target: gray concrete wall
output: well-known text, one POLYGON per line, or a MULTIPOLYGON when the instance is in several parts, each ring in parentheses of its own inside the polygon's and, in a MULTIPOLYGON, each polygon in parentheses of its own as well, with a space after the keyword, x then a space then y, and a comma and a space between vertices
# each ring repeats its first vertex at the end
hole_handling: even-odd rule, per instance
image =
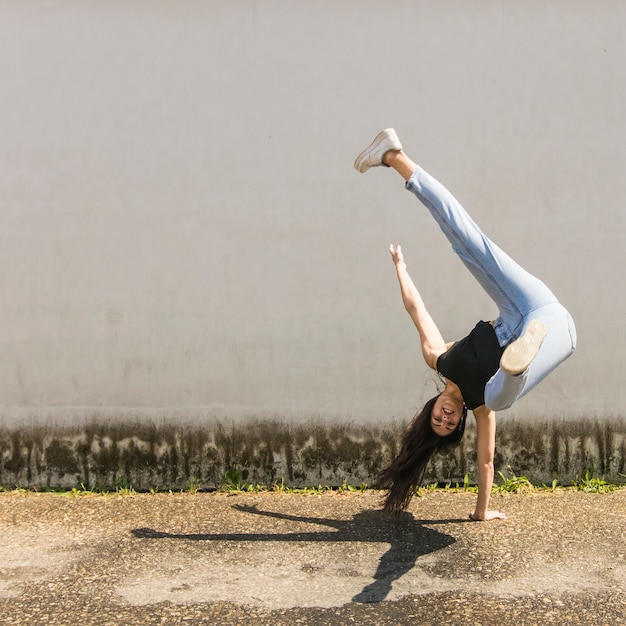
MULTIPOLYGON (((277 485, 292 487, 315 486, 374 485, 380 472, 398 454, 401 425, 393 422, 374 424, 303 421, 268 420, 249 420, 244 423, 220 422, 181 424, 172 420, 159 424, 128 420, 93 421, 73 426, 51 424, 19 427, 11 430, 0 429, 0 490, 13 488, 110 490, 131 487, 137 490, 210 489, 234 483, 261 485, 267 488, 277 485)), ((504 478, 523 477, 535 484, 552 484, 555 480, 564 487, 585 482, 590 486, 600 478, 623 485, 626 474, 626 423, 622 420, 522 420, 506 419, 499 425, 497 447, 494 462, 497 484, 504 478)), ((471 422, 460 446, 433 456, 427 466, 422 484, 475 482, 477 478, 476 459, 476 431, 471 422)))
POLYGON ((408 416, 434 388, 434 379, 420 360, 417 336, 402 308, 387 245, 402 242, 410 268, 446 338, 460 338, 479 318, 493 318, 493 308, 472 282, 419 205, 388 170, 361 176, 351 168, 354 157, 382 126, 395 125, 413 157, 442 180, 461 200, 493 239, 550 285, 576 318, 580 342, 576 356, 507 414, 522 418, 622 416, 626 393, 622 378, 626 340, 623 319, 626 128, 626 15, 621 2, 361 1, 336 2, 145 0, 102 2, 1 0, 0 5, 0 82, 3 94, 0 121, 0 423, 7 427, 23 421, 133 415, 177 420, 275 415, 295 420, 325 417, 362 421, 408 416))

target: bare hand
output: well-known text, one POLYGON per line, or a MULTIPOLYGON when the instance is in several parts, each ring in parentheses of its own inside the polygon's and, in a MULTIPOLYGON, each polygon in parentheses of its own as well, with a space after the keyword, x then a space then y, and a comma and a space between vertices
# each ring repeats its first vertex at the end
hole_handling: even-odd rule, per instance
POLYGON ((399 244, 391 244, 389 248, 390 253, 393 261, 396 266, 400 263, 404 263, 403 253, 399 244))
POLYGON ((469 518, 473 521, 490 521, 496 519, 508 519, 508 517, 505 513, 497 511, 486 511, 484 516, 479 516, 474 513, 470 513, 469 518))

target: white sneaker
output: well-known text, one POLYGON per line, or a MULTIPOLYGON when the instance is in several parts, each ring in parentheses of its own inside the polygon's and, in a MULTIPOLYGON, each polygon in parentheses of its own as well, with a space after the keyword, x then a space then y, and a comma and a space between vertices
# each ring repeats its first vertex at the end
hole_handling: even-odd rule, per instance
POLYGON ((369 168, 383 165, 383 158, 386 153, 391 150, 401 150, 402 146, 393 127, 380 132, 369 146, 358 155, 354 163, 355 169, 362 173, 366 172, 369 168))
POLYGON ((538 353, 547 333, 548 327, 543 321, 537 320, 533 320, 528 325, 521 336, 516 340, 506 347, 501 357, 500 364, 500 368, 508 374, 514 376, 521 374, 526 371, 538 353))

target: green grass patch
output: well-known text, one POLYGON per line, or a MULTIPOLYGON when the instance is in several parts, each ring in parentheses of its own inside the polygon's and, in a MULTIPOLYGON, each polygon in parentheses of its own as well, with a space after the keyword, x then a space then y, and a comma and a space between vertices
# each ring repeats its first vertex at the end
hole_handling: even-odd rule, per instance
MULTIPOLYGON (((243 469, 234 469, 224 473, 216 489, 203 489, 201 482, 194 478, 189 479, 187 487, 179 490, 160 490, 155 486, 146 491, 137 491, 124 475, 116 480, 114 488, 104 488, 96 486, 85 486, 82 482, 71 489, 39 488, 25 488, 17 485, 14 489, 0 488, 0 493, 44 493, 48 492, 70 497, 85 497, 98 495, 109 496, 131 496, 144 492, 154 495, 160 493, 182 493, 195 494, 205 490, 228 494, 275 493, 310 495, 319 495, 332 492, 339 493, 364 493, 371 489, 364 481, 357 485, 350 484, 346 479, 338 486, 323 485, 300 487, 291 487, 285 484, 284 477, 270 485, 246 482, 243 478, 243 469)), ((509 494, 526 494, 549 491, 554 492, 562 489, 575 490, 587 493, 603 494, 626 488, 626 483, 612 483, 595 475, 593 464, 584 474, 573 479, 570 485, 561 485, 557 479, 552 480, 551 484, 535 484, 528 477, 515 474, 509 466, 507 474, 499 471, 492 487, 492 494, 504 495, 509 494)), ((470 474, 466 473, 463 478, 463 482, 431 483, 415 488, 414 495, 419 498, 438 491, 447 491, 477 493, 478 489, 470 474)), ((626 475, 620 474, 622 478, 626 479, 626 475)))

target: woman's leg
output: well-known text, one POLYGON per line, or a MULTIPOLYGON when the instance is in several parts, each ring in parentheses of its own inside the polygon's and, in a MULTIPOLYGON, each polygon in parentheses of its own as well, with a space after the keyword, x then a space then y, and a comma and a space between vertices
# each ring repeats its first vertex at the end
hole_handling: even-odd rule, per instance
POLYGON ((576 346, 576 330, 571 316, 542 281, 528 273, 485 236, 463 208, 447 189, 413 162, 401 150, 386 153, 384 161, 402 175, 406 182, 406 187, 416 195, 429 210, 450 242, 454 250, 496 304, 501 315, 494 325, 501 345, 506 345, 521 335, 532 320, 539 320, 547 326, 548 331, 539 351, 526 371, 514 377, 500 368, 487 384, 485 390, 485 403, 492 410, 504 410, 539 384, 544 378, 573 353, 576 346))
POLYGON ((540 308, 532 312, 532 319, 544 322, 548 326, 548 331, 539 351, 526 371, 517 376, 509 376, 501 367, 485 386, 485 404, 492 410, 497 411, 507 409, 517 400, 525 395, 537 385, 561 363, 573 353, 576 347, 576 331, 573 320, 567 310, 558 303, 554 303, 540 308))
POLYGON ((524 320, 535 310, 543 306, 557 302, 556 297, 544 283, 527 272, 488 238, 484 234, 461 205, 445 187, 411 160, 401 151, 388 151, 384 156, 384 163, 398 171, 406 181, 406 188, 415 194, 428 209, 457 254, 472 274, 498 307, 500 316, 495 325, 496 334, 501 345, 506 345, 519 336, 524 329, 524 320))
POLYGON ((496 304, 501 314, 493 326, 501 346, 506 346, 519 337, 533 319, 541 320, 549 329, 539 351, 526 371, 514 376, 500 368, 488 383, 485 390, 486 405, 494 411, 506 408, 533 388, 574 351, 576 344, 576 333, 572 317, 558 302, 551 290, 541 281, 527 272, 485 236, 461 205, 445 187, 413 162, 405 153, 393 129, 386 129, 356 158, 355 168, 362 173, 371 167, 383 165, 394 168, 404 179, 408 190, 412 191, 429 210, 459 257, 496 304))

